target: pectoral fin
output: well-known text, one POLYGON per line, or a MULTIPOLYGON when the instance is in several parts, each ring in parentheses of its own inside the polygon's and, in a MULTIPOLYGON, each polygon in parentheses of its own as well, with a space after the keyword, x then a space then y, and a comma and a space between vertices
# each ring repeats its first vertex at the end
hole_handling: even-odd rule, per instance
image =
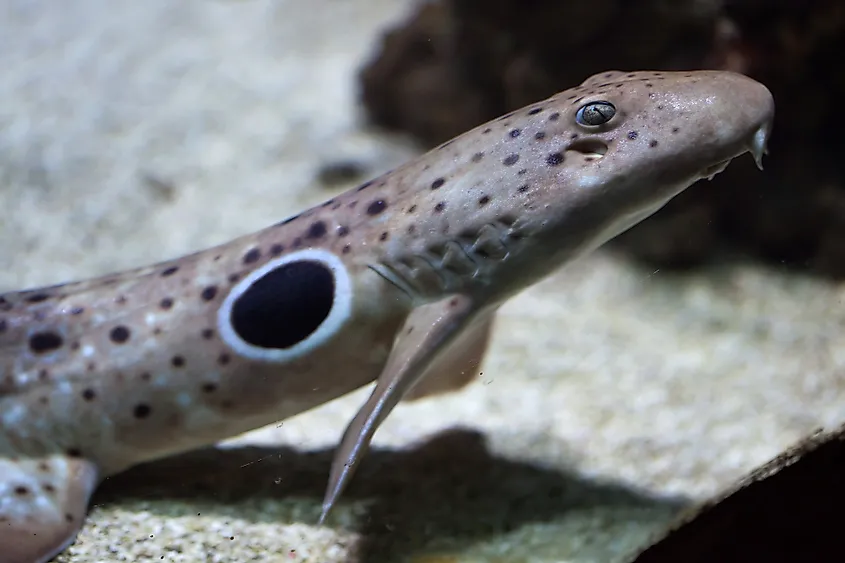
POLYGON ((347 427, 334 457, 320 521, 322 523, 348 483, 364 455, 377 428, 397 404, 421 379, 455 340, 472 324, 475 311, 470 298, 463 296, 452 296, 445 299, 419 307, 410 314, 397 338, 372 394, 347 427))
POLYGON ((495 310, 481 316, 473 322, 472 326, 463 331, 447 349, 435 359, 420 381, 403 397, 403 401, 414 401, 422 398, 459 390, 475 380, 480 372, 481 364, 488 348, 495 316, 495 310))
POLYGON ((73 542, 84 520, 89 500, 97 482, 97 472, 95 466, 87 460, 62 456, 52 456, 39 459, 0 457, 0 559, 5 563, 45 563, 73 542))

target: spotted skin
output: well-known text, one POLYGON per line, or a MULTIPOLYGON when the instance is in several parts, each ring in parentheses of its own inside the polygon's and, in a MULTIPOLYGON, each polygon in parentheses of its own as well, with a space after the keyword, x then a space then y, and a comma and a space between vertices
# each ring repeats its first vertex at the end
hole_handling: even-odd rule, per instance
POLYGON ((156 265, 92 280, 0 295, 0 551, 9 563, 45 562, 71 542, 82 523, 90 495, 99 480, 141 462, 205 445, 301 413, 376 380, 373 394, 346 430, 332 467, 323 516, 332 508, 360 461, 376 428, 399 400, 457 388, 475 377, 497 308, 511 296, 651 214, 692 183, 721 171, 732 158, 750 151, 760 164, 775 108, 767 88, 741 75, 723 72, 627 73, 612 71, 592 77, 579 86, 487 123, 384 175, 276 225, 210 249, 156 265))

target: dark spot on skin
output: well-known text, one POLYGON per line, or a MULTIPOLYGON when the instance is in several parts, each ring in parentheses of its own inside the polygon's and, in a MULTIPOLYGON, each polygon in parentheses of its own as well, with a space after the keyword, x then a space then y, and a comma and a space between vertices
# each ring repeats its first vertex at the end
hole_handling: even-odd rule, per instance
POLYGON ((574 133, 570 135, 570 139, 573 140, 577 139, 579 136, 579 134, 578 133, 574 133))
POLYGON ((164 277, 168 277, 174 274, 179 270, 178 266, 173 266, 167 268, 161 272, 161 276, 164 277))
POLYGON ((549 117, 549 121, 556 121, 559 119, 560 115, 558 112, 553 112, 549 117))
POLYGON ((509 136, 512 138, 516 138, 520 136, 521 134, 521 130, 519 129, 514 129, 509 132, 509 136))
POLYGON ((0 311, 8 311, 12 309, 12 305, 4 297, 0 296, 0 311))
POLYGON ((457 298, 453 298, 453 299, 449 301, 449 306, 453 308, 456 307, 457 307, 458 303, 459 303, 457 298))
POLYGON ((408 210, 408 213, 414 213, 417 209, 417 205, 415 204, 410 206, 408 210))
POLYGON ((367 208, 367 214, 372 216, 377 215, 383 212, 387 207, 386 201, 379 199, 381 200, 376 200, 371 203, 367 208))
POLYGON ((431 185, 431 189, 434 190, 438 189, 444 185, 445 181, 445 179, 441 178, 437 178, 439 179, 434 180, 431 185))
POLYGON ((481 152, 477 152, 471 157, 471 161, 475 163, 476 163, 480 162, 483 158, 485 153, 481 152))
POLYGON ((140 374, 140 378, 141 380, 146 382, 150 381, 152 377, 150 372, 144 372, 140 374))
POLYGON ((534 108, 528 112, 528 115, 535 115, 541 112, 542 110, 542 108, 534 108))
POLYGON ((674 134, 679 132, 679 128, 677 127, 673 127, 671 130, 672 133, 674 134))
POLYGON ((360 185, 355 191, 360 192, 366 189, 372 185, 374 181, 370 180, 360 185))
POLYGON ((344 254, 348 254, 351 250, 351 246, 348 244, 342 248, 342 253, 344 254))
POLYGON ((221 353, 218 357, 217 361, 219 365, 227 365, 230 361, 230 355, 227 353, 221 353))
POLYGON ((255 262, 260 259, 261 255, 260 249, 256 248, 252 248, 244 255, 243 260, 243 264, 250 264, 255 262))
POLYGON ((201 298, 205 301, 210 301, 214 299, 217 294, 217 287, 212 285, 213 286, 208 286, 202 290, 201 294, 201 298))
POLYGON ((38 467, 39 471, 46 473, 50 472, 50 468, 48 464, 45 462, 39 462, 38 467))
POLYGON ((27 487, 23 486, 16 486, 14 490, 15 494, 19 496, 25 496, 29 494, 29 490, 27 487))
POLYGON ((212 393, 216 391, 218 386, 214 383, 204 383, 201 388, 204 393, 212 393))
POLYGON ((348 204, 348 208, 350 209, 354 209, 357 205, 358 204, 358 200, 354 200, 348 204))
POLYGON ((408 226, 407 231, 409 234, 413 234, 416 230, 416 226, 412 224, 408 226))
POLYGON ((388 232, 382 232, 379 238, 380 241, 386 241, 388 237, 388 232))
POLYGON ((349 233, 349 228, 346 226, 341 225, 337 227, 336 233, 338 237, 343 237, 348 235, 349 233))
POLYGON ((541 140, 545 139, 546 135, 546 132, 542 131, 540 131, 536 133, 534 137, 537 140, 541 140))
POLYGON ((327 230, 326 225, 323 221, 314 221, 309 228, 308 232, 306 236, 311 239, 317 239, 321 238, 326 235, 327 230))
POLYGON ((87 371, 92 372, 94 372, 96 369, 96 364, 93 362, 89 362, 86 366, 87 371))
POLYGON ((173 306, 174 302, 172 298, 164 298, 160 301, 159 305, 161 309, 168 310, 173 306))
POLYGON ((84 308, 82 307, 75 307, 70 310, 70 314, 73 315, 80 315, 84 312, 84 308))
POLYGON ((6 331, 8 327, 8 324, 6 320, 4 319, 0 319, 0 333, 2 333, 6 331))
POLYGON ((649 147, 653 148, 659 145, 657 140, 653 140, 649 142, 649 147))
POLYGON ((130 330, 125 326, 119 325, 121 326, 114 327, 110 332, 109 337, 111 341, 117 344, 122 344, 129 340, 130 336, 130 330))
POLYGON ((42 354, 50 352, 60 348, 63 344, 63 338, 57 333, 49 331, 42 332, 37 332, 31 335, 29 339, 29 346, 31 351, 36 354, 42 354))
POLYGON ((435 205, 434 210, 435 213, 439 213, 443 211, 445 208, 445 202, 440 202, 435 205))
POLYGON ((171 360, 171 364, 175 367, 179 368, 184 366, 185 365, 185 361, 184 357, 177 355, 178 356, 174 356, 171 360))
POLYGON ((521 176, 527 173, 527 169, 520 169, 517 174, 520 176, 521 176))
POLYGON ((335 295, 335 280, 332 272, 324 263, 308 260, 298 260, 281 265, 258 279, 234 302, 230 315, 231 326, 241 339, 254 346, 270 349, 287 349, 304 340, 320 327, 332 309, 335 295), (289 321, 296 318, 295 324, 289 321))
POLYGON ((629 131, 627 134, 627 138, 630 140, 634 140, 638 138, 638 132, 636 131, 629 131))
POLYGON ((485 128, 482 132, 482 134, 489 134, 492 130, 492 129, 488 127, 489 128, 485 128))
POLYGON ((479 198, 478 202, 479 206, 483 206, 490 202, 490 197, 486 195, 485 195, 480 198, 479 198))
POLYGON ((512 154, 508 156, 503 160, 503 164, 506 166, 511 166, 515 164, 519 159, 519 155, 517 154, 512 154))
POLYGON ((144 419, 150 416, 151 412, 151 407, 146 404, 142 403, 135 406, 133 410, 133 414, 135 418, 140 419, 144 419))
POLYGON ((203 329, 201 333, 202 338, 208 340, 214 337, 214 330, 212 329, 203 329))
POLYGON ((126 297, 121 295, 122 296, 118 296, 115 300, 115 303, 118 305, 123 305, 127 302, 127 298, 126 297))
POLYGON ((66 450, 66 455, 69 457, 74 458, 78 458, 82 457, 82 453, 80 449, 78 448, 73 447, 66 450))
POLYGON ((92 389, 88 388, 84 390, 83 389, 82 396, 85 401, 92 401, 95 399, 96 395, 95 391, 92 389))
POLYGON ((270 254, 273 256, 277 256, 281 255, 284 251, 285 248, 284 245, 276 243, 277 244, 273 244, 270 248, 270 254))
POLYGON ((564 155, 560 152, 556 152, 548 155, 546 159, 546 163, 550 166, 557 166, 561 164, 564 160, 564 155))
POLYGON ((229 275, 227 279, 228 279, 229 283, 233 284, 237 282, 240 278, 240 275, 237 273, 233 273, 229 275))
POLYGON ((36 293, 26 297, 26 301, 30 303, 37 303, 45 301, 51 297, 48 293, 36 293))
POLYGON ((56 492, 56 488, 51 484, 50 483, 46 483, 44 484, 43 485, 43 489, 47 492, 51 494, 56 492))
POLYGON ((42 405, 48 405, 49 403, 49 399, 47 396, 43 396, 39 398, 39 403, 42 405))
POLYGON ((296 237, 292 242, 292 248, 298 248, 302 246, 302 242, 303 242, 301 237, 296 237))
POLYGON ((65 513, 64 517, 66 522, 69 523, 73 522, 74 520, 74 519, 73 515, 69 513, 65 513))
POLYGON ((520 193, 524 193, 528 191, 529 187, 527 184, 519 187, 517 191, 520 193))

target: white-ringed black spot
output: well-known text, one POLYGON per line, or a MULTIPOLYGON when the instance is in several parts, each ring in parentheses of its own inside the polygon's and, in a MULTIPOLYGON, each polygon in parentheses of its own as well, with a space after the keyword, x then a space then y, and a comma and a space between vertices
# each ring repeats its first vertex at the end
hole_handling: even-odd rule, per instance
POLYGON ((237 284, 226 297, 218 312, 218 332, 223 342, 239 355, 254 359, 275 362, 285 362, 305 354, 329 340, 349 318, 351 307, 351 285, 348 273, 342 261, 335 254, 323 249, 305 249, 273 260, 252 272, 237 284))

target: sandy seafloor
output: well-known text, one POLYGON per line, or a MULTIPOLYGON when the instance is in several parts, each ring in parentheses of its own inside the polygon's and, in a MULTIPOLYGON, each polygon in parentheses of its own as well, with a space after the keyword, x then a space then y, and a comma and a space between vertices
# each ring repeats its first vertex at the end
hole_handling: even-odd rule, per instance
MULTIPOLYGON (((90 516, 76 543, 56 560, 62 563, 126 561, 207 562, 620 562, 689 503, 712 494, 809 432, 845 421, 845 288, 759 266, 732 263, 684 275, 650 271, 600 251, 509 302, 502 311, 483 376, 461 392, 399 407, 377 434, 374 449, 327 527, 315 526, 333 444, 369 390, 361 391, 299 417, 227 442, 225 446, 159 462, 109 480, 96 497, 90 516)), ((411 3, 394 0, 75 0, 0 0, 0 290, 82 278, 174 257, 258 229, 335 194, 315 181, 321 165, 348 160, 363 164, 368 178, 416 154, 413 145, 366 129, 356 101, 355 69, 374 52, 380 31, 406 13, 411 3)))

